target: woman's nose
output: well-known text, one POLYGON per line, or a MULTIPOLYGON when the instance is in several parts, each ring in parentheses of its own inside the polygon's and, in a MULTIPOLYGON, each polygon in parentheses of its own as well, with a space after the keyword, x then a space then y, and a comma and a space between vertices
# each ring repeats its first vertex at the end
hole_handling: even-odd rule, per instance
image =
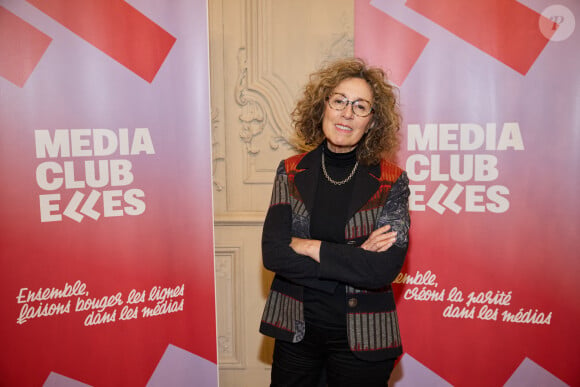
POLYGON ((354 117, 353 105, 352 102, 348 101, 347 106, 342 110, 343 114, 341 115, 346 118, 350 118, 354 117))

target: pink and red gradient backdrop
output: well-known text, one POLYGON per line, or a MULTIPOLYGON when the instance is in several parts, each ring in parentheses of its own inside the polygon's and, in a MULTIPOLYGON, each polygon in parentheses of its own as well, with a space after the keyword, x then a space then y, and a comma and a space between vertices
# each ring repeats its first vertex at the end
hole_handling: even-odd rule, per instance
MULTIPOLYGON (((42 385, 51 371, 91 385, 143 386, 147 383, 167 347, 171 344, 217 364, 214 281, 207 11, 205 1, 173 1, 169 4, 150 0, 120 1, 30 1, 0 1, 0 57, 12 58, 12 62, 0 59, 0 175, 3 181, 0 196, 0 272, 1 340, 0 385, 42 385), (49 159, 58 162, 73 161, 81 180, 84 160, 125 159, 132 163, 133 183, 126 187, 105 187, 97 190, 141 188, 144 192, 145 212, 136 216, 103 217, 100 201, 94 208, 102 214, 98 221, 85 216, 80 223, 64 216, 62 221, 41 223, 39 212, 39 195, 46 194, 35 181, 36 166, 48 159, 36 159, 34 130, 77 129, 107 128, 116 132, 120 128, 148 128, 156 154, 122 155, 49 159), (15 301, 20 289, 59 288, 79 280, 87 284, 90 297, 99 298, 122 292, 125 299, 130 291, 184 285, 184 311, 159 316, 119 322, 104 324, 84 327, 85 312, 32 319, 23 324, 16 324, 21 306, 15 301)), ((65 206, 73 190, 59 189, 65 206)), ((77 190, 88 196, 91 188, 77 190)))
MULTIPOLYGON (((580 203, 577 198, 580 191, 580 141, 578 103, 580 96, 580 50, 580 39, 577 28, 567 39, 552 42, 539 31, 540 13, 552 3, 541 0, 516 1, 406 0, 356 0, 355 5, 355 54, 385 69, 393 82, 399 86, 404 119, 402 149, 398 161, 404 168, 411 154, 440 155, 444 170, 451 154, 485 154, 497 157, 499 176, 491 183, 469 181, 457 184, 503 185, 509 189, 509 210, 499 213, 466 211, 463 192, 455 202, 462 208, 456 213, 446 206, 441 214, 427 206, 422 210, 412 210, 411 245, 404 272, 412 276, 429 270, 437 276, 437 290, 462 288, 464 297, 471 291, 512 291, 510 306, 500 308, 497 321, 443 317, 444 308, 452 302, 430 302, 405 299, 405 292, 417 287, 410 284, 396 285, 405 355, 409 355, 446 382, 458 386, 500 386, 507 382, 527 357, 539 365, 537 372, 548 372, 555 385, 580 385, 580 355, 577 324, 580 319, 579 293, 580 203), (497 137, 505 122, 518 122, 525 149, 501 151, 480 149, 473 151, 409 150, 407 133, 408 125, 419 124, 423 129, 428 124, 473 123, 485 128, 487 123, 497 123, 497 137), (550 324, 540 325, 502 322, 501 313, 504 309, 516 314, 520 308, 552 313, 550 324)), ((434 181, 429 178, 424 181, 411 181, 412 185, 425 185, 424 202, 444 183, 450 190, 457 181, 434 181)), ((403 365, 402 376, 395 385, 408 386, 414 372, 403 365)), ((579 18, 579 2, 563 1, 563 5, 579 18)))

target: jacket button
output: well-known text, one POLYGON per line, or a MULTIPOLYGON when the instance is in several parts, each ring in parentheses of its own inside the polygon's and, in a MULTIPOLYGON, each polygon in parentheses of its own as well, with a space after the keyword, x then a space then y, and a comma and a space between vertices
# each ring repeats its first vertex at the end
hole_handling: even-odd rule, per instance
POLYGON ((358 302, 359 301, 355 298, 349 298, 348 301, 348 306, 352 308, 356 307, 358 302))

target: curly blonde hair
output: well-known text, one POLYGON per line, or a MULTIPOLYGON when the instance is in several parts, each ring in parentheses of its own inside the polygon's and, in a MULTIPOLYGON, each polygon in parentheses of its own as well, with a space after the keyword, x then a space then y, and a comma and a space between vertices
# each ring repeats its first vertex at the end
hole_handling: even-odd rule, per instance
POLYGON ((393 158, 398 149, 400 141, 398 134, 401 123, 401 117, 396 95, 397 89, 387 81, 384 71, 377 67, 370 67, 361 58, 344 58, 329 63, 310 75, 309 82, 305 85, 303 94, 292 113, 292 123, 295 130, 294 145, 299 151, 309 151, 321 144, 325 138, 322 128, 322 123, 326 100, 336 87, 344 80, 350 78, 360 78, 365 80, 370 86, 373 96, 373 111, 368 132, 364 134, 357 147, 357 158, 361 164, 368 165, 376 164, 383 158, 393 158))

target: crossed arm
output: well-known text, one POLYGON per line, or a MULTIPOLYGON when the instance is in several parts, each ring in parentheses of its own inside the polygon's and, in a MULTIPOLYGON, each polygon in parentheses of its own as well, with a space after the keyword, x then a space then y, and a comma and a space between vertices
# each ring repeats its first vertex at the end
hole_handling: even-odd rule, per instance
MULTIPOLYGON (((382 252, 386 251, 395 243, 397 236, 397 231, 391 231, 391 225, 385 225, 373 231, 368 238, 360 247, 361 248, 367 251, 376 252, 382 252)), ((319 240, 307 239, 292 237, 290 246, 296 253, 307 256, 315 261, 320 263, 320 253, 321 241, 319 240)))
POLYGON ((338 281, 360 288, 376 289, 390 284, 401 270, 407 250, 409 221, 408 206, 409 189, 407 176, 403 174, 393 186, 379 221, 379 225, 360 246, 340 244, 317 240, 292 237, 291 232, 292 215, 290 206, 286 204, 271 206, 266 217, 262 239, 263 262, 266 268, 298 284, 329 291, 333 289, 338 281))

